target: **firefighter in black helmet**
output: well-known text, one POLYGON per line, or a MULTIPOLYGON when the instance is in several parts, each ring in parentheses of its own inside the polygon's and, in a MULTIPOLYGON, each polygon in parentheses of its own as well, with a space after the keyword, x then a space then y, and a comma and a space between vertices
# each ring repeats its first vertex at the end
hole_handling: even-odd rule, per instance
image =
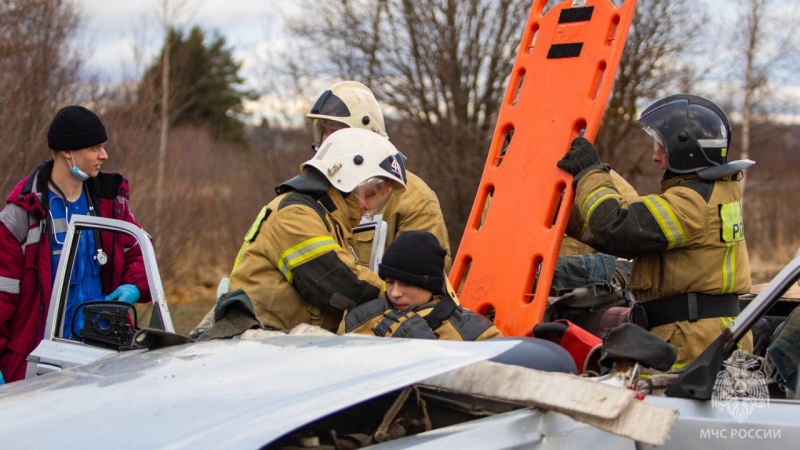
MULTIPOLYGON (((751 286, 750 271, 742 218, 741 193, 742 170, 754 164, 748 160, 728 162, 731 133, 730 123, 724 112, 711 101, 694 95, 678 94, 658 100, 644 110, 639 120, 653 140, 653 160, 663 171, 661 194, 640 197, 635 201, 623 201, 608 174, 609 166, 602 164, 592 144, 583 138, 576 138, 558 166, 574 176, 575 202, 568 233, 603 252, 632 259, 631 292, 646 310, 650 331, 679 349, 675 369, 680 369, 697 357, 730 323, 739 311, 738 296, 749 292, 751 286)), ((739 344, 747 351, 752 351, 752 335, 739 344)))

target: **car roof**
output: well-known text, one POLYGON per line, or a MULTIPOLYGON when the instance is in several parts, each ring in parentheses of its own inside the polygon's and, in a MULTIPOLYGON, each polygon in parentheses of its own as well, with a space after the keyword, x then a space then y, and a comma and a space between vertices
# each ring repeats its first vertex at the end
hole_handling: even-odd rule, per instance
POLYGON ((194 447, 257 448, 303 425, 349 406, 445 372, 496 356, 517 344, 514 340, 463 342, 375 338, 356 336, 321 336, 287 335, 256 340, 226 340, 201 342, 149 351, 138 350, 105 357, 93 363, 0 387, 0 427, 5 447, 36 448, 55 446, 107 447, 112 441, 115 448, 194 447))

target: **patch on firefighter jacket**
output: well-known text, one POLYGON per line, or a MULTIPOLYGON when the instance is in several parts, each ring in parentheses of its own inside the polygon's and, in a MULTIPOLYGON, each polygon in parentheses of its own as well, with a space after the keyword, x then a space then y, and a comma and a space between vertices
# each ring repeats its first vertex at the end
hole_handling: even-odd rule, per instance
POLYGON ((719 212, 721 220, 721 240, 728 243, 739 241, 744 239, 744 232, 741 203, 738 201, 719 204, 719 212))

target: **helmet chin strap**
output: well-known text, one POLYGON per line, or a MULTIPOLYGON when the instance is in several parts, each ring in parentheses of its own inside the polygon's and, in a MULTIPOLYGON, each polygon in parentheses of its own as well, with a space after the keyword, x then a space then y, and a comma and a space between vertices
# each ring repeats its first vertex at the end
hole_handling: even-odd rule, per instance
POLYGON ((76 166, 78 165, 74 164, 74 162, 70 165, 72 158, 68 158, 67 161, 70 168, 70 172, 74 177, 80 181, 86 181, 90 176, 76 166))

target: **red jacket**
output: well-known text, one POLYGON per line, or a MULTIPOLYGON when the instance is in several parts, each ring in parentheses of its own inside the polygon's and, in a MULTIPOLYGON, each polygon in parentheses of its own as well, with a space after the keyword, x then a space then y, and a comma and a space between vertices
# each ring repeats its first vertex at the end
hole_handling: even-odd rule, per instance
MULTIPOLYGON (((26 371, 26 358, 42 340, 52 291, 51 272, 50 235, 51 229, 47 203, 47 185, 53 166, 53 160, 39 164, 29 176, 19 182, 8 197, 6 206, 0 213, 0 369, 7 382, 23 379, 26 371)), ((132 237, 116 233, 100 232, 102 247, 110 259, 101 269, 101 280, 103 291, 108 294, 121 284, 135 284, 141 295, 139 302, 151 301, 141 250, 132 237)), ((129 187, 127 179, 119 174, 102 173, 86 181, 86 187, 99 216, 120 219, 139 226, 129 209, 129 187)))

